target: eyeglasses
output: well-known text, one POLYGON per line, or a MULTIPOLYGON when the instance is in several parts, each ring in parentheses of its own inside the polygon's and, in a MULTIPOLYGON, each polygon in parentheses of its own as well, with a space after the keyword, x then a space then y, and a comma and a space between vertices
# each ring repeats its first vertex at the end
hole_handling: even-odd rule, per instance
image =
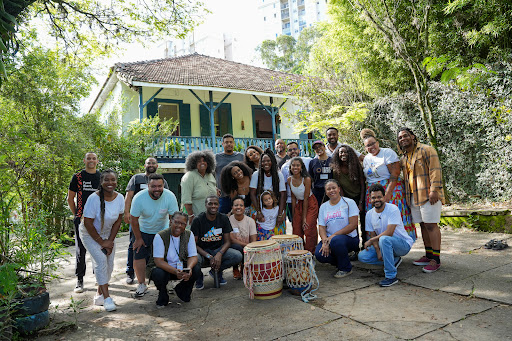
POLYGON ((377 143, 376 142, 377 141, 372 142, 366 145, 365 147, 368 148, 373 146, 377 143))
POLYGON ((299 149, 297 148, 288 148, 289 151, 296 151, 299 149))

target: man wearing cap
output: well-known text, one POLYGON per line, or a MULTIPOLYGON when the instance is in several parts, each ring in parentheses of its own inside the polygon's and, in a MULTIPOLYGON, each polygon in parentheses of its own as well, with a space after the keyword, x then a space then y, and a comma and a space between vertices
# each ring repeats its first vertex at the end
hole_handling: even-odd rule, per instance
MULTIPOLYGON (((287 179, 290 175, 289 169, 291 161, 294 157, 300 156, 300 151, 298 143, 293 141, 287 143, 287 155, 289 156, 289 160, 281 166, 281 172, 283 175, 284 179, 287 179)), ((290 222, 294 219, 291 215, 292 211, 291 202, 291 191, 287 183, 287 216, 290 222)), ((307 157, 301 157, 305 167, 305 169, 309 169, 309 165, 312 159, 313 158, 307 157)))
MULTIPOLYGON (((338 141, 339 137, 339 133, 337 128, 333 127, 329 127, 326 131, 326 135, 328 143, 326 147, 326 151, 327 155, 332 157, 334 150, 338 147, 342 145, 342 143, 338 141)), ((362 162, 364 158, 364 155, 359 152, 351 146, 349 145, 355 152, 360 161, 362 162)))
POLYGON ((327 155, 325 146, 323 142, 318 140, 313 143, 312 147, 316 154, 315 158, 310 161, 308 170, 310 175, 312 179, 312 190, 317 200, 319 208, 325 201, 329 200, 325 194, 325 183, 328 179, 332 179, 332 168, 330 167, 331 157, 327 155))

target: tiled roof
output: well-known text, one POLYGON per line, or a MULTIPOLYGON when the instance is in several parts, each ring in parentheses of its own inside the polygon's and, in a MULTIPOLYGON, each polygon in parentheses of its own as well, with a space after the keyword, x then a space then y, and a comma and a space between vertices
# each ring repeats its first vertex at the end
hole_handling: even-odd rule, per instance
POLYGON ((246 90, 250 91, 274 93, 282 94, 288 92, 290 87, 289 82, 297 83, 304 79, 300 76, 271 70, 198 54, 193 54, 172 58, 126 63, 115 63, 115 70, 123 81, 131 85, 136 81, 151 83, 199 86, 246 90))

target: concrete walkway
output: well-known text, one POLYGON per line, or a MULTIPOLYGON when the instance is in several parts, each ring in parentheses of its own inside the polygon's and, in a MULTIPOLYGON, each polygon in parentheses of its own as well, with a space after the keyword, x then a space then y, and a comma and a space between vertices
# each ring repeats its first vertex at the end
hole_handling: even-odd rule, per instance
POLYGON ((380 288, 377 283, 383 278, 382 268, 354 262, 354 271, 350 276, 340 279, 333 278, 334 267, 317 263, 317 273, 320 283, 318 298, 310 303, 304 303, 298 297, 285 292, 279 298, 266 301, 250 300, 242 281, 233 281, 231 270, 225 273, 228 284, 215 290, 212 278, 205 276, 205 290, 194 291, 191 303, 183 303, 175 296, 171 296, 171 303, 165 308, 157 309, 155 304, 157 292, 153 285, 145 296, 137 301, 131 297, 136 285, 126 285, 124 271, 128 238, 126 234, 117 239, 116 263, 111 286, 111 293, 118 306, 118 311, 110 313, 92 305, 95 279, 89 266, 85 280, 86 291, 81 294, 73 294, 75 282, 73 257, 69 257, 70 262, 63 263, 60 280, 56 280, 48 286, 52 302, 52 326, 75 319, 70 307, 71 295, 75 301, 84 299, 83 308, 78 315, 78 330, 69 330, 57 335, 42 336, 42 340, 273 340, 512 340, 512 247, 501 251, 486 250, 482 247, 489 239, 506 239, 512 244, 512 235, 483 233, 466 230, 443 229, 442 268, 434 274, 423 273, 420 268, 411 264, 424 253, 421 238, 416 242, 398 270, 400 283, 389 288, 380 288))

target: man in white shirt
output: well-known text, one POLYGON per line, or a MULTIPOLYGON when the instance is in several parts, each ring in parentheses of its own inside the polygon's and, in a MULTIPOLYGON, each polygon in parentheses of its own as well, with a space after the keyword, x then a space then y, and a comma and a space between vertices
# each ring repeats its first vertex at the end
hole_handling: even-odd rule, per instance
MULTIPOLYGON (((156 302, 157 306, 166 306, 169 301, 169 296, 167 290, 167 285, 170 280, 181 280, 174 289, 178 297, 185 302, 189 302, 194 283, 198 276, 198 273, 193 271, 197 262, 197 252, 194 235, 191 231, 186 230, 188 219, 188 215, 180 211, 176 211, 172 216, 169 228, 161 231, 156 235, 153 241, 153 255, 155 267, 151 270, 151 278, 154 282, 159 292, 158 298, 156 302)), ((196 270, 201 270, 197 266, 196 270)))
POLYGON ((399 208, 392 204, 384 202, 385 188, 381 185, 377 183, 371 185, 369 189, 371 203, 373 207, 366 215, 366 231, 370 233, 370 239, 364 243, 364 250, 359 253, 358 257, 360 262, 371 264, 384 265, 385 279, 379 282, 379 286, 388 287, 398 283, 397 274, 397 268, 402 262, 402 256, 405 256, 410 250, 414 241, 405 230, 399 208))
MULTIPOLYGON (((342 143, 338 141, 339 137, 339 133, 337 128, 333 127, 329 127, 326 131, 326 136, 327 140, 326 151, 327 156, 332 157, 334 150, 338 147, 342 145, 342 143)), ((359 152, 351 146, 349 145, 355 152, 360 161, 362 162, 364 158, 364 155, 359 152)))

